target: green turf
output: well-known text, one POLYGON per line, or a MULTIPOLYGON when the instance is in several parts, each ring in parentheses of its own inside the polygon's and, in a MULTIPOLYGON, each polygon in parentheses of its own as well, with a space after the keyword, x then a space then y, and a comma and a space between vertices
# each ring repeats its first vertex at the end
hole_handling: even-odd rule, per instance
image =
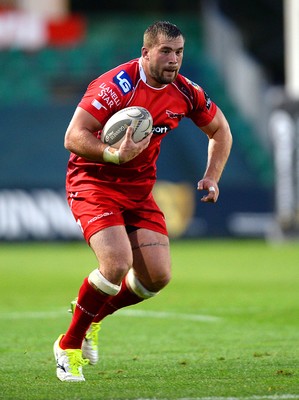
POLYGON ((172 399, 214 397, 239 397, 265 396, 278 399, 299 398, 299 243, 272 246, 261 241, 199 241, 176 241, 172 243, 173 278, 168 287, 155 298, 107 318, 101 330, 101 360, 99 365, 84 367, 85 383, 63 383, 57 380, 52 349, 53 342, 68 326, 71 317, 67 313, 68 303, 76 294, 83 279, 96 265, 95 257, 84 243, 60 244, 0 245, 0 294, 0 336, 0 399, 50 399, 172 399))

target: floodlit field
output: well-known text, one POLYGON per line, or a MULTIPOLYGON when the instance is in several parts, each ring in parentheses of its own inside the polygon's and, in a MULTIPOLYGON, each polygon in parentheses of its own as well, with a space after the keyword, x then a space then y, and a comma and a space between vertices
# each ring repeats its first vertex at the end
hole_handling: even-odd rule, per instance
POLYGON ((95 257, 84 243, 0 245, 1 296, 0 309, 0 399, 28 400, 123 399, 243 399, 299 399, 299 244, 270 245, 261 241, 176 241, 172 243, 173 278, 168 287, 155 298, 106 318, 101 331, 101 359, 99 365, 84 367, 85 383, 62 383, 56 377, 52 346, 59 334, 64 332, 71 318, 67 311, 70 301, 75 297, 83 279, 96 265, 95 257))

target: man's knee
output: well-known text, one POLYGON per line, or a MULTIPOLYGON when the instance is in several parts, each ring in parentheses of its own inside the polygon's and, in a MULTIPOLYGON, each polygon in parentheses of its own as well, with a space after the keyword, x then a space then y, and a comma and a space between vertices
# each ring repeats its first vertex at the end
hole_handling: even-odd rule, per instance
POLYGON ((170 274, 165 275, 159 279, 155 281, 143 283, 135 274, 133 269, 130 269, 126 277, 126 281, 131 290, 141 298, 146 299, 153 297, 159 293, 161 289, 163 289, 169 282, 171 278, 170 274))
POLYGON ((111 296, 115 296, 120 290, 121 286, 113 283, 109 281, 103 276, 99 270, 100 269, 94 269, 89 275, 88 280, 91 285, 97 290, 101 291, 103 293, 111 296))

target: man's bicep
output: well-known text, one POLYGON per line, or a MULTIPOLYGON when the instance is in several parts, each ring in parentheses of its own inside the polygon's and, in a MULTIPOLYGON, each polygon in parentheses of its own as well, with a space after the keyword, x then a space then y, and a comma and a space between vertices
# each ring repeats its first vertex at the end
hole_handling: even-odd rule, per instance
POLYGON ((101 129, 102 127, 99 121, 92 115, 87 111, 80 107, 77 107, 75 111, 69 127, 70 128, 76 127, 76 128, 85 130, 86 129, 90 131, 91 132, 95 132, 101 129))
POLYGON ((77 154, 82 154, 82 144, 87 140, 89 140, 88 137, 94 137, 94 133, 101 129, 101 125, 98 120, 85 110, 79 107, 77 107, 70 122, 65 134, 64 143, 64 147, 70 151, 77 154))
POLYGON ((217 110, 215 115, 211 122, 207 125, 199 128, 210 138, 212 138, 217 131, 222 130, 222 129, 226 131, 229 130, 229 126, 227 121, 224 115, 221 110, 217 107, 217 110))

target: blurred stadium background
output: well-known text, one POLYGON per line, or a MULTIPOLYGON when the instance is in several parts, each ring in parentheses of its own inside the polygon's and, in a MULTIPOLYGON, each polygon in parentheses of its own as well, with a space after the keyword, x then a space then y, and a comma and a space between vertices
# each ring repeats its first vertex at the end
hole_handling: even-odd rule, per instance
MULTIPOLYGON (((0 0, 0 134, 1 138, 0 177, 0 241, 45 240, 81 240, 81 233, 72 218, 65 201, 64 182, 68 153, 63 147, 64 133, 76 106, 90 81, 108 69, 131 58, 139 57, 143 32, 147 25, 158 19, 166 19, 178 24, 187 38, 184 63, 182 73, 202 86, 225 113, 230 123, 234 138, 232 154, 220 184, 221 196, 217 205, 201 204, 196 185, 205 169, 207 139, 188 121, 184 121, 179 128, 165 139, 158 166, 157 199, 166 215, 171 237, 250 237, 275 238, 298 236, 299 185, 298 126, 298 106, 296 94, 286 92, 287 78, 285 72, 285 9, 283 0, 257 0, 161 1, 142 2, 132 0, 126 4, 120 1, 68 0, 52 0, 48 3, 37 0, 0 0)), ((285 4, 291 5, 292 0, 285 0, 285 4)))

